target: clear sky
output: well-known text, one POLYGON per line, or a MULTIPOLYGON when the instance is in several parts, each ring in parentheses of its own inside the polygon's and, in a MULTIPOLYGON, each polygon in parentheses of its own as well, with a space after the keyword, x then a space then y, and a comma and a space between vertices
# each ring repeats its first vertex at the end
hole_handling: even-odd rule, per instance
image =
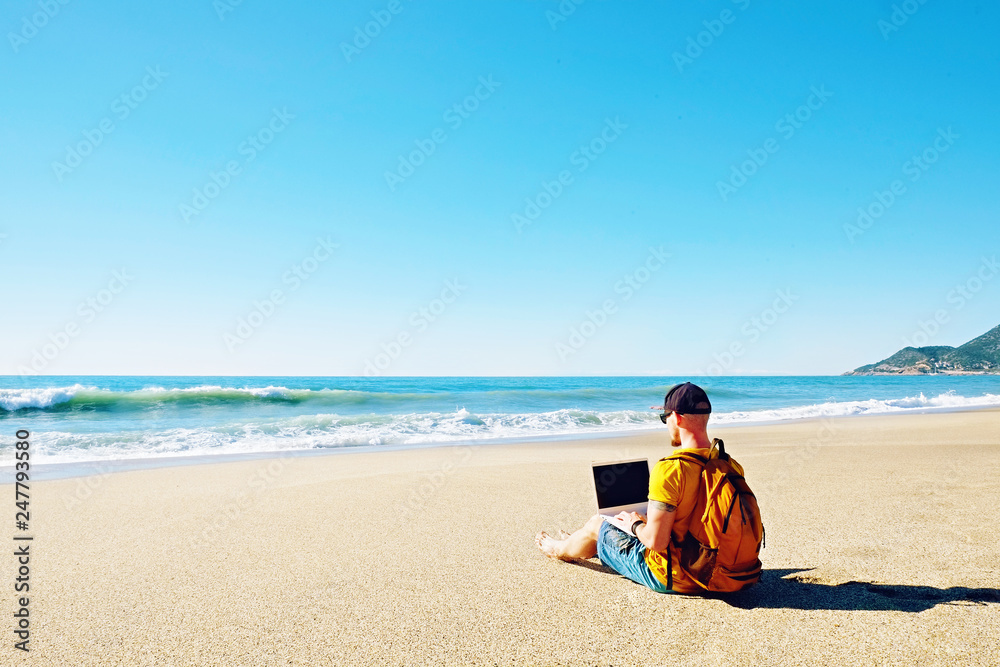
POLYGON ((5 288, 0 373, 99 374, 390 374, 404 375, 836 374, 890 355, 905 344, 961 344, 1000 323, 1000 275, 990 261, 1000 250, 998 160, 1000 153, 1000 7, 968 1, 805 3, 719 0, 695 3, 378 0, 337 3, 206 0, 160 3, 12 0, 3 4, 0 115, 0 274, 5 288))

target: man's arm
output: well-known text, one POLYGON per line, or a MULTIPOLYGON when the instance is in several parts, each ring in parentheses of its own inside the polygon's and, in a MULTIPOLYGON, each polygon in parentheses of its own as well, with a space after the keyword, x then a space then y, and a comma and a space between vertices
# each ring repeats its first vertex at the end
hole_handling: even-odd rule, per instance
POLYGON ((636 536, 646 547, 655 551, 666 551, 671 539, 671 533, 676 514, 676 506, 653 500, 649 500, 647 522, 636 526, 636 536))

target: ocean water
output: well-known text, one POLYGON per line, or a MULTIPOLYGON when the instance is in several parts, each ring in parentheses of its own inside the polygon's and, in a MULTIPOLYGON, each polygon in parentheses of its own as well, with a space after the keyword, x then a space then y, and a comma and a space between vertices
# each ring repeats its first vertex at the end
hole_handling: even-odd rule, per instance
POLYGON ((530 438, 582 437, 663 428, 652 405, 661 405, 666 390, 676 382, 692 379, 707 389, 714 406, 713 425, 730 425, 823 417, 1000 407, 1000 376, 866 377, 730 377, 694 378, 643 377, 377 378, 353 377, 220 377, 0 376, 0 469, 13 464, 13 435, 19 428, 31 431, 34 463, 63 463, 357 447, 497 441, 530 438))

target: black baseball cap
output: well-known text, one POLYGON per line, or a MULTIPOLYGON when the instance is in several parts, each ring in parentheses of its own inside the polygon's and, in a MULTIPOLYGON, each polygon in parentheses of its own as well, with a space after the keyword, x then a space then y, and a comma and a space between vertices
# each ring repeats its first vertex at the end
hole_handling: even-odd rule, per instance
POLYGON ((681 414, 710 414, 712 410, 711 404, 705 391, 695 384, 689 382, 676 385, 669 390, 665 396, 664 409, 666 413, 675 412, 681 414))

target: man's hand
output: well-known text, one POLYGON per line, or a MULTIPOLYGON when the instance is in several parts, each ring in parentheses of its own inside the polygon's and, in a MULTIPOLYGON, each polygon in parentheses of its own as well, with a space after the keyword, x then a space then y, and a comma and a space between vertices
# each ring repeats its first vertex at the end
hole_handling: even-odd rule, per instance
POLYGON ((608 522, 611 523, 625 532, 633 535, 631 528, 634 523, 638 521, 641 521, 645 522, 646 518, 643 516, 635 512, 621 512, 608 522))

